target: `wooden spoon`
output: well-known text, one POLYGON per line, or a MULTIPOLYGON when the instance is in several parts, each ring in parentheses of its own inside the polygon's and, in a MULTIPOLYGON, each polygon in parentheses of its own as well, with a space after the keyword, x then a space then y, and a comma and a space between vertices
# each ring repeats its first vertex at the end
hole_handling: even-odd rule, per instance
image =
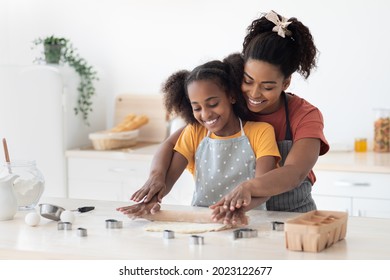
POLYGON ((7 139, 3 138, 3 145, 5 156, 5 157, 8 167, 9 174, 12 174, 12 172, 11 168, 9 154, 6 140, 7 139))

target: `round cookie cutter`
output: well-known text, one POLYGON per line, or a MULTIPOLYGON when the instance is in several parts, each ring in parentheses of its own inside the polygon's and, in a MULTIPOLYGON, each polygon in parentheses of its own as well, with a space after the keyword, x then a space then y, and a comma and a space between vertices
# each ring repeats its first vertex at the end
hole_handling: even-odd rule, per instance
POLYGON ((195 235, 191 235, 190 238, 190 244, 193 245, 203 245, 204 243, 204 238, 203 236, 195 235))
POLYGON ((119 221, 115 219, 109 219, 105 220, 105 222, 106 228, 115 229, 122 228, 123 226, 123 222, 121 221, 119 221))
POLYGON ((72 223, 68 222, 58 222, 57 227, 58 230, 72 230, 72 223))
POLYGON ((170 230, 164 230, 163 233, 163 238, 166 239, 171 239, 175 238, 175 234, 174 231, 170 230))
POLYGON ((81 228, 81 227, 77 229, 77 234, 78 236, 83 237, 87 236, 87 229, 83 228, 81 228))

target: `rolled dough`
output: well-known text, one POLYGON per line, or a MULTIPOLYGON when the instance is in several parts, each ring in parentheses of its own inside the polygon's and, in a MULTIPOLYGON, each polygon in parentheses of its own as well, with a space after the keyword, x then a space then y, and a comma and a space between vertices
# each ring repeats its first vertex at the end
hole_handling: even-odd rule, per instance
POLYGON ((200 223, 214 223, 212 219, 211 218, 211 211, 181 211, 165 210, 161 210, 154 214, 147 214, 140 217, 151 221, 177 222, 200 223))
POLYGON ((233 226, 216 223, 202 223, 180 222, 160 222, 156 221, 148 224, 145 228, 146 231, 157 232, 161 232, 165 230, 170 230, 176 232, 174 233, 194 234, 215 231, 219 231, 231 228, 233 226))
POLYGON ((161 232, 165 230, 169 230, 173 231, 177 233, 182 233, 193 234, 214 231, 219 231, 232 228, 232 225, 225 225, 221 223, 215 223, 211 218, 211 210, 197 211, 179 211, 165 210, 161 210, 154 214, 147 214, 140 217, 149 220, 154 221, 145 226, 145 231, 161 232))

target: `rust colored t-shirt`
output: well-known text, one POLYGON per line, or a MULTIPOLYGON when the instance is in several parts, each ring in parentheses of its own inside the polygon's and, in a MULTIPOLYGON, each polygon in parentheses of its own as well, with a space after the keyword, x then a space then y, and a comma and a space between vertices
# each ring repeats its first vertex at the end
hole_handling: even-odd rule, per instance
MULTIPOLYGON (((319 156, 327 153, 329 149, 329 145, 323 133, 324 124, 323 117, 319 109, 302 98, 290 93, 287 93, 288 99, 288 104, 290 123, 293 142, 305 138, 315 138, 320 139, 321 143, 320 152, 319 156)), ((284 105, 277 111, 270 114, 262 115, 258 114, 254 115, 255 120, 269 123, 274 127, 276 140, 280 141, 285 139, 286 125, 286 115, 284 105)), ((312 169, 308 176, 313 185, 316 179, 312 169)))

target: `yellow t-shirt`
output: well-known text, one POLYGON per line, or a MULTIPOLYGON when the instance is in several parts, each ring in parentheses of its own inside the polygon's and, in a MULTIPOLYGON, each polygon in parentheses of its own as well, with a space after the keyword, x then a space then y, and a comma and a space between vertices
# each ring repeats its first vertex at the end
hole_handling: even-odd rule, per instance
MULTIPOLYGON (((263 156, 274 156, 280 159, 280 155, 276 141, 273 127, 269 124, 264 122, 246 122, 243 127, 245 134, 248 138, 255 155, 257 159, 263 156)), ((188 161, 187 169, 194 175, 195 173, 195 154, 198 147, 203 138, 207 136, 207 129, 203 126, 199 124, 195 124, 193 125, 187 125, 182 132, 174 148, 174 150, 183 155, 188 161)), ((241 136, 241 130, 239 132, 233 135, 225 137, 220 137, 212 133, 209 135, 213 139, 227 139, 236 138, 241 136)))

